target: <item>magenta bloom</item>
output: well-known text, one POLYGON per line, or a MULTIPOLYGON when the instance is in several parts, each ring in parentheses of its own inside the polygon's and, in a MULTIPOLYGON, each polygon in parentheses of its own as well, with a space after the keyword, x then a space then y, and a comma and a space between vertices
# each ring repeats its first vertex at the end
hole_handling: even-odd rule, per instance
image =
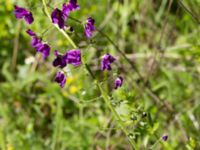
POLYGON ((87 38, 91 38, 92 37, 92 33, 96 30, 94 26, 95 22, 96 21, 92 18, 90 16, 87 20, 87 22, 85 26, 85 34, 87 38))
POLYGON ((54 52, 54 54, 56 57, 56 58, 53 62, 53 66, 55 67, 59 66, 57 67, 64 68, 67 64, 67 63, 65 55, 64 56, 59 54, 57 50, 54 52))
POLYGON ((24 8, 18 7, 20 6, 15 5, 15 8, 14 13, 16 18, 19 19, 24 19, 28 24, 32 24, 34 20, 34 19, 31 12, 27 10, 24 8))
POLYGON ((66 75, 65 77, 64 73, 60 72, 57 72, 55 79, 56 82, 60 84, 60 85, 62 89, 65 85, 66 81, 66 75))
POLYGON ((49 56, 50 52, 51 49, 49 45, 43 43, 41 39, 38 37, 37 36, 32 30, 29 29, 26 31, 28 35, 32 37, 31 46, 37 50, 35 51, 42 53, 44 59, 45 59, 49 56))
POLYGON ((110 67, 111 63, 113 63, 116 59, 114 57, 109 54, 105 54, 103 57, 101 64, 101 69, 104 70, 112 70, 111 65, 110 67))
POLYGON ((80 7, 77 3, 77 0, 70 0, 68 4, 64 3, 66 4, 63 4, 62 9, 62 11, 66 19, 68 17, 71 11, 74 11, 80 9, 80 7))
POLYGON ((68 51, 65 55, 66 60, 68 64, 72 64, 74 66, 78 66, 82 64, 81 59, 81 52, 78 48, 77 50, 72 50, 68 51))
POLYGON ((57 8, 52 12, 51 16, 52 22, 52 23, 56 24, 60 27, 58 28, 62 28, 60 29, 64 28, 65 24, 65 17, 62 11, 57 8))
POLYGON ((120 75, 115 81, 115 89, 117 89, 122 86, 123 82, 123 79, 120 75))

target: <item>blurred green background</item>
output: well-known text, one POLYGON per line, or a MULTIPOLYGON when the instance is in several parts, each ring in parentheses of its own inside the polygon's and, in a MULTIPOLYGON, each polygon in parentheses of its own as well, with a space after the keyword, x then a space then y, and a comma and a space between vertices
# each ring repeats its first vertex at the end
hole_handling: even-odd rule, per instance
MULTIPOLYGON (((96 21, 96 27, 110 37, 138 69, 143 78, 142 82, 137 74, 117 51, 115 46, 104 36, 97 32, 92 40, 88 40, 84 37, 82 25, 68 18, 67 24, 74 27, 75 32, 70 34, 73 40, 78 44, 82 51, 84 60, 88 63, 108 94, 113 105, 129 131, 129 137, 125 136, 103 99, 96 86, 83 67, 74 68, 69 66, 66 86, 62 90, 54 81, 56 69, 52 67, 53 51, 57 50, 64 52, 72 48, 68 41, 55 29, 45 15, 43 10, 42 1, 30 0, 0 0, 0 101, 0 146, 1 150, 103 150, 132 150, 127 138, 135 141, 139 149, 170 150, 200 150, 200 76, 200 26, 200 0, 89 0, 78 0, 81 10, 74 12, 69 16, 84 21, 91 15, 96 21), (52 48, 50 57, 43 61, 30 45, 30 39, 25 32, 29 27, 50 44, 52 48), (15 4, 28 9, 33 13, 35 21, 31 26, 25 24, 25 22, 16 20, 13 11, 15 4), (117 57, 117 61, 113 66, 112 72, 103 73, 100 69, 100 57, 107 52, 117 57), (119 74, 124 77, 124 86, 117 90, 113 90, 114 80, 119 74), (165 142, 161 141, 162 134, 167 134, 170 138, 165 142), (143 83, 149 84, 144 87, 143 83)), ((56 7, 60 8, 65 1, 49 0, 47 5, 50 12, 56 7)))

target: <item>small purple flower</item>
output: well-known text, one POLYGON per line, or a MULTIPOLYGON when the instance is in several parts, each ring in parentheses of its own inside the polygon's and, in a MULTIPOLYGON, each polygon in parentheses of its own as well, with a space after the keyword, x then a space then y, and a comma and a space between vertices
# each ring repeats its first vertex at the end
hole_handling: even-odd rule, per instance
POLYGON ((26 33, 31 36, 33 37, 37 35, 30 29, 29 29, 25 31, 27 32, 26 33))
POLYGON ((164 134, 162 137, 163 142, 164 141, 167 141, 168 139, 168 135, 164 134))
POLYGON ((77 3, 77 0, 70 0, 68 4, 68 6, 70 10, 70 11, 74 11, 80 9, 80 7, 77 3))
POLYGON ((53 66, 55 67, 59 66, 60 68, 64 68, 67 64, 67 62, 65 56, 59 54, 57 50, 54 52, 54 54, 56 57, 56 58, 53 62, 53 66))
POLYGON ((65 85, 66 81, 66 75, 65 77, 64 73, 60 72, 57 72, 55 79, 56 82, 60 84, 60 85, 62 89, 65 85))
POLYGON ((123 79, 120 75, 115 81, 115 89, 117 89, 122 86, 123 82, 123 79))
POLYGON ((35 36, 33 38, 32 36, 31 46, 36 49, 37 53, 39 50, 38 51, 39 47, 43 44, 42 43, 41 39, 35 36))
POLYGON ((28 24, 32 24, 34 20, 34 19, 31 12, 27 10, 24 8, 18 7, 20 6, 15 5, 15 8, 14 13, 16 18, 19 19, 23 19, 23 17, 28 24))
POLYGON ((37 51, 42 53, 44 59, 45 59, 49 56, 50 52, 50 48, 51 49, 49 45, 45 44, 40 44, 40 46, 36 48, 37 51))
POLYGON ((111 63, 113 63, 116 59, 114 57, 109 54, 105 54, 103 57, 101 64, 101 69, 104 70, 112 70, 111 65, 110 67, 111 63))
POLYGON ((35 51, 42 53, 44 59, 45 59, 49 56, 50 52, 50 48, 51 49, 49 45, 42 43, 42 40, 38 37, 37 36, 32 30, 29 29, 26 31, 28 35, 32 37, 31 46, 37 50, 35 51))
POLYGON ((64 28, 65 24, 65 17, 63 13, 60 9, 56 8, 56 10, 55 8, 51 15, 52 22, 55 24, 58 24, 59 28, 62 28, 60 29, 64 28))
POLYGON ((78 66, 82 64, 81 59, 81 52, 78 48, 77 50, 72 50, 68 51, 65 55, 66 60, 68 64, 72 64, 74 66, 78 66))
POLYGON ((87 22, 85 26, 85 34, 87 38, 91 38, 92 37, 92 33, 96 30, 94 26, 95 22, 95 20, 91 17, 90 16, 87 20, 87 22))
POLYGON ((63 4, 62 9, 62 11, 66 19, 68 17, 71 11, 74 11, 80 9, 80 7, 77 3, 77 0, 70 0, 68 4, 64 3, 66 4, 63 4))

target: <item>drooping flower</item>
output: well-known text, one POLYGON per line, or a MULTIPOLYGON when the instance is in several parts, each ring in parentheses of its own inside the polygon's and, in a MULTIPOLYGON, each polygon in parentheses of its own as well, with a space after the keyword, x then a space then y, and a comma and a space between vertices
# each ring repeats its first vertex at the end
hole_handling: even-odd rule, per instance
POLYGON ((56 8, 56 10, 55 8, 51 15, 52 23, 56 24, 60 27, 58 28, 62 28, 60 29, 64 28, 65 24, 65 19, 66 19, 63 13, 60 9, 56 8))
POLYGON ((18 7, 20 6, 15 5, 14 7, 15 7, 14 13, 16 18, 19 19, 24 19, 28 24, 32 24, 34 20, 34 19, 31 12, 27 10, 24 8, 18 7))
POLYGON ((64 87, 66 82, 66 78, 65 74, 61 72, 57 72, 55 79, 56 82, 60 84, 61 88, 63 88, 64 87))
POLYGON ((112 70, 111 65, 110 67, 111 63, 112 63, 116 60, 113 56, 109 54, 105 54, 103 57, 101 64, 101 69, 104 70, 112 70))
POLYGON ((68 64, 70 64, 74 66, 78 66, 82 64, 81 59, 81 52, 78 48, 77 50, 72 50, 68 51, 65 55, 65 58, 68 64))
POLYGON ((49 56, 51 48, 50 47, 50 46, 42 42, 42 40, 38 37, 37 36, 32 30, 29 29, 26 31, 28 35, 32 37, 31 46, 37 50, 35 51, 42 53, 44 59, 45 59, 49 56))
POLYGON ((69 15, 72 10, 73 11, 80 9, 80 7, 77 3, 77 0, 70 0, 68 4, 64 3, 62 7, 62 11, 65 17, 65 20, 69 15))
POLYGON ((95 22, 95 20, 91 17, 90 16, 87 20, 87 22, 85 26, 85 35, 87 38, 91 38, 92 37, 92 33, 96 30, 94 26, 95 22))
POLYGON ((123 82, 123 79, 120 75, 115 81, 115 87, 113 88, 117 89, 122 86, 123 82))
POLYGON ((55 67, 59 66, 57 67, 64 68, 67 64, 67 62, 65 56, 59 54, 57 50, 54 52, 54 54, 56 57, 54 61, 53 62, 53 66, 55 67))

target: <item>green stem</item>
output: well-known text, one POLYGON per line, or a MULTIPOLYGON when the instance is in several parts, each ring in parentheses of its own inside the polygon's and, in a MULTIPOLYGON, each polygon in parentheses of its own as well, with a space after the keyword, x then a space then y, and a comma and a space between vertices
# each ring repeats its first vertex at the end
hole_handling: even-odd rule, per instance
MULTIPOLYGON (((78 47, 76 45, 66 32, 62 29, 60 29, 57 25, 53 25, 67 38, 67 39, 73 47, 74 48, 76 49, 78 47)), ((43 5, 44 7, 44 11, 46 15, 47 15, 50 20, 51 20, 50 14, 49 14, 45 0, 42 0, 43 5)))
POLYGON ((135 150, 139 149, 136 147, 136 143, 131 139, 129 137, 129 133, 124 126, 124 124, 120 117, 112 105, 109 98, 107 94, 100 85, 98 82, 97 85, 99 89, 100 90, 102 95, 105 102, 112 112, 114 116, 115 120, 116 119, 120 126, 123 131, 128 138, 130 143, 135 150))
MULTIPOLYGON (((129 138, 129 133, 124 126, 123 122, 118 114, 112 105, 110 101, 109 97, 105 91, 103 89, 100 84, 96 81, 97 86, 99 89, 106 104, 110 109, 112 113, 114 116, 114 117, 120 126, 122 130, 128 138, 131 145, 132 145, 133 149, 137 150, 136 144, 133 140, 129 138)), ((55 26, 58 30, 59 31, 64 35, 74 48, 77 48, 76 44, 74 42, 65 31, 61 29, 56 25, 55 26)), ((44 10, 46 14, 49 18, 51 21, 51 18, 48 11, 47 6, 45 2, 45 0, 42 0, 44 8, 44 10)), ((85 67, 88 72, 95 81, 95 77, 90 68, 87 64, 84 64, 85 67)))

